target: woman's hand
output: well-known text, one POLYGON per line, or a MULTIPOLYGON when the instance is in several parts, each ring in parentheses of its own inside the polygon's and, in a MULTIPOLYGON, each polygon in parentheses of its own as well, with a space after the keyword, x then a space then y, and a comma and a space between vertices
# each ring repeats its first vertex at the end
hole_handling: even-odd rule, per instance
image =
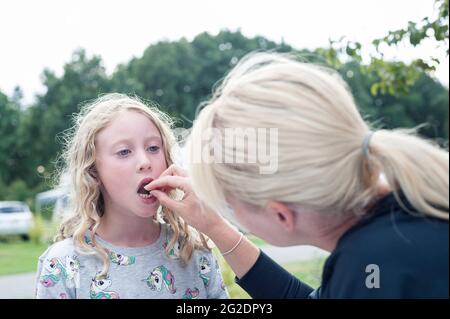
POLYGON ((221 252, 227 252, 225 258, 238 278, 242 278, 253 266, 258 258, 260 251, 254 244, 249 241, 221 216, 210 209, 200 201, 193 191, 188 177, 186 171, 172 164, 167 170, 163 172, 159 178, 146 185, 144 188, 149 191, 159 200, 161 204, 167 207, 183 218, 187 223, 210 238, 221 252), (166 193, 173 189, 179 189, 184 192, 184 196, 182 200, 178 201, 171 199, 166 193))
POLYGON ((160 203, 176 213, 180 216, 190 225, 208 236, 209 233, 214 232, 214 227, 220 227, 225 221, 222 217, 210 209, 200 201, 193 191, 186 171, 176 165, 172 165, 162 173, 159 178, 153 181, 144 187, 147 190, 158 199, 160 203), (185 193, 182 200, 179 201, 171 199, 166 193, 173 189, 179 189, 185 193))

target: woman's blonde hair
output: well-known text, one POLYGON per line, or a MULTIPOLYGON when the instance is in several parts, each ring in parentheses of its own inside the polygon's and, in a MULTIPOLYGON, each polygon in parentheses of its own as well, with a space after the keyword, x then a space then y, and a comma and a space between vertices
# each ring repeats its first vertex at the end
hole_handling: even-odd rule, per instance
MULTIPOLYGON (((103 197, 94 175, 96 154, 95 139, 98 133, 104 128, 120 113, 124 111, 132 111, 140 113, 150 119, 160 132, 167 166, 172 164, 177 145, 174 135, 171 129, 173 123, 171 119, 154 105, 148 105, 138 98, 116 93, 110 93, 102 96, 83 106, 79 114, 75 115, 75 125, 64 135, 65 147, 62 157, 64 168, 60 170, 59 176, 70 175, 70 191, 69 200, 71 213, 61 224, 56 240, 62 240, 66 238, 73 237, 76 246, 86 253, 98 253, 103 261, 103 273, 107 274, 109 267, 109 258, 108 253, 104 248, 97 244, 95 233, 101 222, 101 217, 104 213, 104 206, 103 197), (90 231, 92 245, 87 243, 85 237, 88 230, 90 231)), ((165 207, 158 211, 159 222, 168 223, 173 231, 173 235, 165 250, 168 254, 178 241, 180 245, 180 259, 185 264, 190 260, 194 249, 203 248, 208 249, 205 238, 202 234, 196 233, 179 217, 165 207)), ((177 197, 176 193, 172 192, 171 197, 177 197)))
MULTIPOLYGON (((449 152, 420 137, 411 130, 376 130, 364 152, 363 142, 372 130, 361 116, 346 84, 335 71, 316 65, 299 62, 293 56, 274 53, 253 53, 242 59, 215 90, 211 99, 205 103, 194 124, 188 144, 191 161, 188 166, 194 189, 199 197, 208 205, 222 212, 227 210, 226 195, 231 195, 241 202, 263 208, 268 200, 277 200, 285 203, 300 204, 321 213, 363 214, 379 197, 379 182, 382 173, 397 197, 401 191, 418 211, 428 215, 448 220, 449 196, 449 152), (278 170, 273 174, 260 174, 261 163, 224 163, 202 158, 201 163, 192 161, 196 154, 212 154, 215 143, 205 139, 205 132, 213 128, 220 131, 231 128, 278 128, 278 170)), ((237 158, 245 158, 249 150, 249 144, 221 144, 223 154, 232 154, 237 158)), ((266 146, 266 142, 257 140, 257 147, 266 146)))

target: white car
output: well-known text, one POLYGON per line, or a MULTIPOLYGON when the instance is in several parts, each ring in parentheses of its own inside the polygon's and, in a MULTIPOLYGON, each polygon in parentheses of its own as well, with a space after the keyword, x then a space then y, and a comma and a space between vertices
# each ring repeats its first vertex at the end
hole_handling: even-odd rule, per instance
POLYGON ((0 235, 20 235, 24 239, 29 239, 29 231, 32 224, 33 217, 31 212, 27 204, 23 202, 15 201, 0 201, 0 235))

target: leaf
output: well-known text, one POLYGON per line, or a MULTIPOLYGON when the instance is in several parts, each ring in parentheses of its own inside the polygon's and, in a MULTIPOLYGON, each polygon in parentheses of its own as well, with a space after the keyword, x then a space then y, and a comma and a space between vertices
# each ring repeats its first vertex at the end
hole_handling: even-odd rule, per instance
POLYGON ((378 94, 379 86, 380 86, 379 83, 373 83, 370 88, 370 93, 371 91, 372 96, 376 96, 378 94))

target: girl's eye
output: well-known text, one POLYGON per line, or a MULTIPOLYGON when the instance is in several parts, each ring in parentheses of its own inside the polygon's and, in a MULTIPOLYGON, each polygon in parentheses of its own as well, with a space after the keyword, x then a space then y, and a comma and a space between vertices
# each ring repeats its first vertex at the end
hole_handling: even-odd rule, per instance
POLYGON ((149 149, 148 150, 152 153, 156 153, 160 148, 159 146, 151 146, 147 148, 149 149))
POLYGON ((122 150, 116 153, 118 154, 118 155, 123 157, 124 156, 130 155, 129 154, 131 151, 127 149, 123 149, 125 150, 122 150))

